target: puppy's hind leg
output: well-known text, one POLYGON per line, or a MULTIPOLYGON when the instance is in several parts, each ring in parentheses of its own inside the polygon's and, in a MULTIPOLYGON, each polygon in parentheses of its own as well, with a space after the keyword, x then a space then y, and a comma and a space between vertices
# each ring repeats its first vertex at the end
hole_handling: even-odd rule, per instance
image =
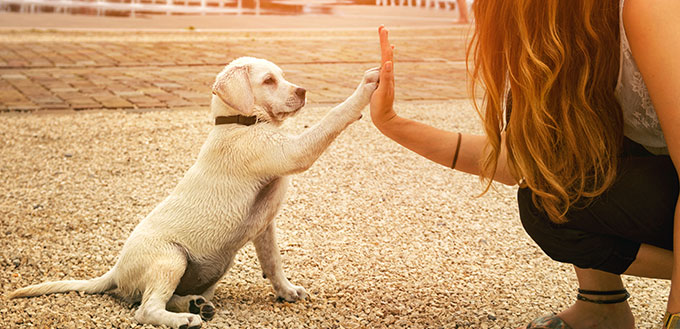
POLYGON ((265 277, 269 278, 276 292, 278 297, 290 302, 296 301, 300 299, 305 299, 308 295, 304 288, 300 286, 296 286, 290 283, 283 271, 281 258, 279 249, 276 243, 275 230, 275 223, 273 220, 264 231, 253 240, 258 258, 260 262, 265 277))
POLYGON ((146 267, 149 269, 144 276, 144 282, 147 284, 142 297, 142 302, 135 314, 135 319, 142 324, 164 325, 178 329, 196 329, 201 327, 202 323, 201 317, 195 314, 187 313, 174 313, 166 310, 166 305, 170 300, 185 271, 187 262, 184 254, 181 251, 177 250, 169 253, 158 256, 146 267))
POLYGON ((188 312, 194 314, 200 315, 204 321, 209 321, 214 317, 215 313, 214 305, 210 301, 213 296, 216 284, 200 295, 188 295, 184 296, 174 295, 167 304, 166 309, 173 312, 188 312))

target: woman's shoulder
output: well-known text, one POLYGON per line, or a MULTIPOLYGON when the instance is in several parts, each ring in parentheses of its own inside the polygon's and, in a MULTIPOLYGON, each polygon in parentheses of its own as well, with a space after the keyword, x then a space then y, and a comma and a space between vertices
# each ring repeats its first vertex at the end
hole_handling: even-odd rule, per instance
POLYGON ((630 46, 634 58, 637 62, 642 58, 649 60, 661 56, 665 56, 668 54, 656 53, 659 49, 659 45, 667 45, 662 52, 673 52, 677 54, 680 49, 677 44, 677 40, 680 40, 680 1, 676 0, 625 0, 623 7, 622 20, 626 38, 630 46))
POLYGON ((671 28, 680 26, 680 1, 676 0, 623 0, 623 23, 627 34, 643 34, 651 32, 659 28, 671 28))

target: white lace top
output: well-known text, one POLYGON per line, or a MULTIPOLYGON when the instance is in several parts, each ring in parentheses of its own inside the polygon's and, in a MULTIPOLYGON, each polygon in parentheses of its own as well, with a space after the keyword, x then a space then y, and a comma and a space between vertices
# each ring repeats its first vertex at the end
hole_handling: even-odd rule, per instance
POLYGON ((620 14, 619 18, 621 47, 620 67, 618 80, 615 91, 616 98, 622 106, 624 125, 624 135, 630 139, 644 146, 651 152, 655 154, 668 154, 667 146, 657 116, 641 74, 632 55, 623 24, 623 12, 624 0, 620 0, 620 14))

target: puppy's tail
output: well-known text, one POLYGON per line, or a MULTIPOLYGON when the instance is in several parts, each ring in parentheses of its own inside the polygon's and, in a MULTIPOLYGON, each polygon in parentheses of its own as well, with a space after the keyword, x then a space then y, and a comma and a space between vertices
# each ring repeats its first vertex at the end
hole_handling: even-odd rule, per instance
POLYGON ((72 280, 49 282, 30 286, 16 290, 8 295, 9 299, 21 297, 29 297, 62 292, 74 291, 78 291, 92 294, 104 292, 112 289, 116 286, 114 278, 114 269, 112 269, 100 277, 88 280, 72 280))

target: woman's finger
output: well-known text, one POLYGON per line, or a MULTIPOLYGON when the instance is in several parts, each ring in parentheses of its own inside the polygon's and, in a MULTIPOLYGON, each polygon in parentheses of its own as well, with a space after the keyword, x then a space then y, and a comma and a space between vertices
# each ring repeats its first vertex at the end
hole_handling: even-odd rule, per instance
POLYGON ((390 96, 393 92, 394 84, 393 65, 393 61, 388 61, 384 63, 384 64, 380 72, 380 83, 378 87, 381 91, 390 96))
POLYGON ((380 26, 379 31, 381 51, 381 56, 382 58, 381 63, 383 64, 388 61, 392 61, 393 59, 392 45, 389 43, 388 36, 388 30, 384 26, 380 26))

